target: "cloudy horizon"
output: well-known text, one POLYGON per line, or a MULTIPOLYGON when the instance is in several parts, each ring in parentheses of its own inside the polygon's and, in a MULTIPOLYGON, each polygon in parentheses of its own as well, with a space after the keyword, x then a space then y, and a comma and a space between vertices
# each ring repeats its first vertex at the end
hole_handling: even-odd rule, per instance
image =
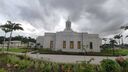
MULTIPOLYGON (((120 27, 120 26, 125 25, 127 25, 128 21, 128 0, 0 0, 0 25, 5 23, 7 20, 11 20, 12 22, 21 23, 23 28, 24 28, 24 31, 18 31, 13 33, 14 37, 15 35, 19 35, 35 37, 42 35, 46 32, 51 32, 62 31, 65 27, 65 22, 69 15, 71 22, 72 20, 72 28, 74 31, 81 32, 96 33, 100 34, 101 37, 107 37, 111 36, 115 34, 119 34, 121 32, 120 27)), ((5 33, 0 30, 0 36, 1 36, 5 33)), ((123 33, 126 34, 128 33, 128 32, 123 33)))

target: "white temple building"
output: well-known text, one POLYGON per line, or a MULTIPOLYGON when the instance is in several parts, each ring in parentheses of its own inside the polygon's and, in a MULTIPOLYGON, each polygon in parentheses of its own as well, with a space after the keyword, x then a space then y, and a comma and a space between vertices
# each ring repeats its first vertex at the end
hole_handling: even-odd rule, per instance
POLYGON ((56 51, 59 50, 67 52, 83 52, 83 50, 86 50, 88 52, 100 52, 100 47, 102 43, 102 41, 98 34, 89 34, 86 32, 80 32, 82 33, 74 32, 71 28, 71 22, 72 21, 68 20, 66 22, 66 29, 65 27, 64 31, 62 31, 54 33, 45 33, 44 36, 38 36, 37 39, 37 43, 40 43, 43 47, 44 48, 48 48, 56 51))

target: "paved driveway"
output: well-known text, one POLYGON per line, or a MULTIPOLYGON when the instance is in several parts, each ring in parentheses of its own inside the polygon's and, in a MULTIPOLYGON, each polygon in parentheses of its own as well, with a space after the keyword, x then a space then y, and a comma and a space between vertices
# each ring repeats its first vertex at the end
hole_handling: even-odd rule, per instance
MULTIPOLYGON (((58 55, 44 54, 28 54, 28 56, 39 59, 49 60, 49 61, 63 63, 76 63, 78 61, 85 61, 86 60, 87 61, 91 59, 92 58, 94 58, 94 60, 90 63, 95 64, 99 64, 101 60, 102 61, 104 59, 108 59, 106 58, 110 59, 115 60, 116 57, 112 57, 102 56, 83 56, 69 55, 58 55)), ((128 56, 123 57, 126 58, 128 58, 128 56)))
MULTIPOLYGON (((32 58, 44 60, 46 60, 59 63, 75 63, 79 61, 85 61, 86 60, 87 61, 91 59, 91 58, 95 59, 90 63, 95 64, 99 64, 101 60, 102 61, 104 59, 108 59, 106 58, 114 60, 116 60, 114 59, 118 57, 114 57, 100 56, 84 56, 70 55, 59 55, 45 54, 35 54, 27 53, 28 56, 32 58)), ((25 54, 23 53, 15 53, 16 54, 25 54)), ((128 56, 124 56, 124 58, 128 58, 128 56)), ((8 53, 12 53, 15 54, 13 53, 15 52, 10 52, 8 53)))

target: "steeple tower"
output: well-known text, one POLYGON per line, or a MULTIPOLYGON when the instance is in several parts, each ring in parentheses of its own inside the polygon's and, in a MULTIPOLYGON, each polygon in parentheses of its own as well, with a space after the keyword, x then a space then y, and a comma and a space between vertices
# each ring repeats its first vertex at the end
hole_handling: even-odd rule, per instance
POLYGON ((68 20, 66 22, 66 26, 65 31, 72 31, 71 26, 71 22, 68 16, 68 20))
POLYGON ((66 22, 66 28, 67 30, 71 30, 71 21, 68 19, 66 22))

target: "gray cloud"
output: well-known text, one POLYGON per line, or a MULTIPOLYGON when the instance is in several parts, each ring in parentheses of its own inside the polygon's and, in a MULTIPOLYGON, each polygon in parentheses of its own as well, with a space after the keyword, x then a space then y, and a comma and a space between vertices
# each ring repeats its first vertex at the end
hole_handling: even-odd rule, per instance
POLYGON ((60 16, 58 9, 67 11, 73 22, 78 26, 78 30, 81 31, 87 31, 93 33, 99 33, 103 35, 114 34, 119 32, 120 30, 119 31, 120 26, 126 23, 128 13, 123 10, 124 11, 119 11, 122 10, 122 7, 126 7, 126 10, 128 9, 122 2, 126 0, 119 1, 121 0, 119 0, 115 1, 115 3, 123 5, 121 6, 117 6, 115 5, 112 9, 111 6, 111 2, 110 5, 107 5, 108 9, 105 8, 104 5, 111 0, 7 0, 0 0, 0 11, 1 11, 0 15, 3 15, 10 19, 16 21, 14 20, 20 19, 24 21, 28 22, 36 28, 38 29, 42 29, 42 28, 47 31, 52 31, 58 24, 60 20, 60 17, 64 15, 62 15, 60 16), (84 20, 81 20, 82 19, 84 20), (86 22, 87 21, 89 22, 86 22))

